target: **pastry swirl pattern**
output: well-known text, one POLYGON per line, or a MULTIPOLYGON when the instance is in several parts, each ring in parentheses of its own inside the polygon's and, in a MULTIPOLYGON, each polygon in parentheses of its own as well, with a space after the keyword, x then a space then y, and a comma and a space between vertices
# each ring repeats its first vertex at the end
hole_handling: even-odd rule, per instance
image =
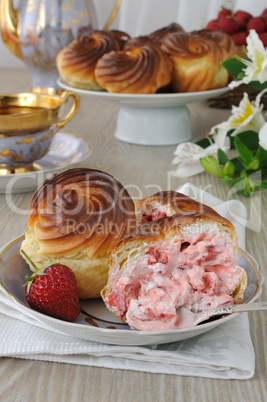
POLYGON ((114 36, 102 31, 95 31, 87 36, 81 35, 69 45, 66 49, 65 56, 63 62, 63 66, 65 61, 69 65, 75 65, 76 63, 78 69, 82 69, 85 65, 89 66, 92 65, 92 67, 103 54, 112 50, 118 49, 118 45, 117 41, 114 36))
POLYGON ((162 46, 163 50, 170 56, 173 64, 173 72, 172 81, 175 92, 186 92, 203 91, 223 87, 227 85, 228 77, 228 73, 220 63, 229 57, 227 50, 219 43, 213 39, 205 38, 197 32, 187 33, 181 32, 170 35, 164 39, 162 46))
POLYGON ((120 42, 115 36, 103 31, 96 30, 88 35, 80 35, 66 47, 60 51, 57 57, 57 67, 61 77, 72 85, 76 86, 91 85, 92 88, 99 89, 95 79, 94 71, 97 61, 106 53, 112 50, 120 50, 120 42))
POLYGON ((134 39, 132 45, 128 44, 131 40, 127 42, 127 47, 122 51, 118 52, 112 51, 101 58, 97 63, 95 71, 96 79, 100 86, 113 93, 135 93, 144 94, 155 93, 157 89, 168 84, 171 79, 171 73, 172 67, 171 63, 159 46, 151 40, 147 41, 134 39))
POLYGON ((220 45, 225 49, 228 54, 229 58, 234 56, 237 52, 237 46, 236 46, 234 41, 231 36, 226 33, 222 31, 218 31, 206 29, 202 29, 204 30, 194 31, 193 33, 197 34, 205 40, 210 40, 215 42, 220 45))
POLYGON ((172 34, 173 33, 180 32, 184 32, 184 30, 181 25, 180 25, 176 23, 172 23, 167 26, 159 29, 149 34, 149 37, 152 39, 159 41, 161 41, 166 37, 172 34))
POLYGON ((32 198, 28 222, 30 231, 34 231, 40 247, 39 252, 43 254, 58 254, 85 249, 90 258, 96 254, 108 253, 113 244, 123 235, 129 233, 135 226, 134 204, 126 189, 115 179, 109 174, 95 170, 78 168, 69 170, 54 176, 44 182, 34 194, 32 198))
POLYGON ((170 56, 179 56, 185 58, 198 57, 200 58, 209 54, 212 54, 214 58, 222 60, 226 55, 226 50, 222 47, 213 39, 208 40, 207 36, 205 41, 203 39, 203 35, 201 35, 197 32, 189 33, 185 33, 181 32, 181 33, 171 35, 165 38, 163 45, 164 51, 165 49, 170 56))

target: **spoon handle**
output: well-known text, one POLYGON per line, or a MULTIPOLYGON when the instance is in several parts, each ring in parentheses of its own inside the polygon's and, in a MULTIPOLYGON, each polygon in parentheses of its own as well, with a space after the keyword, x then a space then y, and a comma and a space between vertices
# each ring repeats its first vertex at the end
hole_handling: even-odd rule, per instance
POLYGON ((228 314, 235 312, 245 312, 256 311, 267 310, 267 301, 262 301, 264 302, 258 302, 243 304, 238 304, 219 308, 211 310, 207 310, 200 313, 198 318, 197 318, 196 322, 199 323, 213 316, 219 315, 228 314))
POLYGON ((261 301, 263 302, 258 302, 243 304, 239 304, 232 306, 232 311, 239 312, 245 312, 254 311, 267 310, 267 301, 261 301))

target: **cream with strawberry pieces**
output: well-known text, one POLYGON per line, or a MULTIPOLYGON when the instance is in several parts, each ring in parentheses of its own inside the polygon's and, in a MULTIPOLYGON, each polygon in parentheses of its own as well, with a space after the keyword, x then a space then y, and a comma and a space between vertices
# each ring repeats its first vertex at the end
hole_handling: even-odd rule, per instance
POLYGON ((242 302, 243 294, 247 284, 247 277, 245 272, 242 268, 237 266, 237 243, 235 231, 230 223, 207 207, 206 211, 200 212, 203 204, 198 204, 198 212, 196 202, 185 196, 177 195, 177 200, 181 198, 181 204, 187 199, 188 205, 187 212, 181 207, 179 213, 161 218, 156 222, 151 221, 146 224, 145 233, 142 233, 142 226, 139 227, 139 232, 122 240, 112 254, 110 262, 111 266, 108 283, 102 292, 102 296, 108 309, 121 319, 129 324, 132 329, 148 331, 174 329, 181 328, 187 325, 183 307, 194 312, 198 312, 242 302), (192 209, 189 213, 190 204, 192 209), (150 232, 149 227, 153 228, 150 232))

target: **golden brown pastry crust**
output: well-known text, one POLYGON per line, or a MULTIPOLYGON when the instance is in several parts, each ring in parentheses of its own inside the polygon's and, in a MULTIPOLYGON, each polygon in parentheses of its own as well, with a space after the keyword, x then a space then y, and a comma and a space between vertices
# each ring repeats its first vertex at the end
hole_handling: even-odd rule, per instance
POLYGON ((67 170, 62 173, 58 174, 47 180, 37 189, 32 198, 28 220, 29 231, 34 231, 42 254, 64 254, 86 248, 88 256, 93 256, 110 252, 111 248, 121 236, 129 232, 135 226, 134 204, 126 189, 115 179, 111 175, 97 170, 81 168, 67 170))
MULTIPOLYGON (((167 191, 163 191, 159 192, 147 197, 136 201, 135 204, 135 210, 136 214, 137 226, 142 225, 150 221, 154 221, 159 219, 159 217, 167 216, 171 216, 175 214, 180 214, 185 215, 203 212, 204 213, 210 213, 218 216, 223 219, 215 210, 208 206, 204 204, 200 203, 189 197, 181 193, 171 190, 167 191), (159 213, 161 209, 162 213, 159 213)), ((227 223, 234 227, 228 220, 227 223)))
POLYGON ((226 86, 228 79, 228 72, 222 67, 221 62, 228 58, 228 54, 224 47, 212 39, 205 38, 196 31, 191 33, 180 32, 167 36, 162 43, 162 47, 172 60, 173 64, 173 70, 172 81, 175 92, 190 92, 210 90, 226 86))
POLYGON ((157 43, 151 40, 147 40, 143 37, 129 40, 124 46, 124 50, 119 52, 113 51, 103 56, 97 63, 95 70, 96 79, 100 86, 104 88, 109 92, 114 93, 151 94, 155 93, 160 87, 163 87, 170 83, 171 79, 172 63, 157 43))
POLYGON ((124 51, 129 51, 137 47, 148 45, 148 46, 152 44, 152 47, 155 43, 158 47, 159 45, 159 44, 148 36, 139 36, 137 37, 129 39, 124 45, 123 48, 124 51))
POLYGON ((154 40, 161 42, 164 38, 174 33, 179 32, 184 32, 184 31, 183 27, 179 24, 175 23, 172 23, 167 26, 161 28, 149 34, 149 37, 154 40))
POLYGON ((119 43, 120 45, 120 49, 122 49, 124 45, 127 41, 131 39, 130 35, 129 34, 125 32, 120 30, 115 30, 109 30, 108 33, 112 35, 119 43))
POLYGON ((135 219, 134 204, 126 189, 115 179, 107 173, 91 169, 75 168, 53 176, 45 181, 36 191, 32 197, 28 220, 29 228, 21 247, 29 256, 39 269, 50 262, 63 264, 72 269, 77 280, 79 297, 83 299, 97 297, 107 281, 109 266, 107 261, 110 256, 111 249, 122 236, 135 229, 135 219))
POLYGON ((234 41, 231 36, 226 33, 222 31, 218 31, 212 30, 202 29, 204 30, 195 31, 199 35, 205 39, 212 40, 220 44, 226 50, 227 54, 227 58, 229 58, 234 57, 234 56, 237 52, 237 47, 234 42, 234 41))
POLYGON ((60 77, 64 79, 71 86, 84 89, 95 90, 100 90, 101 88, 95 78, 95 67, 98 60, 106 53, 113 50, 120 50, 120 42, 116 37, 116 35, 105 31, 94 30, 90 34, 84 35, 85 34, 80 35, 67 46, 58 53, 56 61, 60 77))
POLYGON ((187 207, 185 205, 178 208, 181 211, 173 215, 164 217, 156 221, 150 221, 142 225, 140 225, 136 231, 123 237, 117 244, 113 252, 124 244, 129 242, 138 240, 146 242, 156 240, 163 240, 169 237, 175 236, 176 234, 183 233, 185 228, 194 226, 200 230, 208 225, 216 224, 220 228, 222 232, 227 233, 234 245, 236 256, 238 249, 236 232, 232 223, 220 215, 215 212, 212 208, 202 209, 202 203, 199 209, 196 208, 195 202, 187 207))

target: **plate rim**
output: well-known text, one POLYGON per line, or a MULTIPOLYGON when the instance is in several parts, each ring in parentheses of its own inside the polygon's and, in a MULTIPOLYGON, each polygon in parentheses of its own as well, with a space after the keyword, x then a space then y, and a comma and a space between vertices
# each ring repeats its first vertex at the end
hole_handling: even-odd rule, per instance
MULTIPOLYGON (((60 169, 62 169, 62 166, 58 166, 56 167, 50 167, 30 172, 15 173, 11 173, 4 175, 0 175, 0 180, 4 178, 10 178, 16 176, 21 177, 25 177, 42 172, 55 171, 55 172, 60 169)), ((87 148, 87 152, 85 156, 80 160, 77 162, 73 162, 66 166, 72 166, 72 164, 79 163, 83 162, 83 161, 89 157, 92 151, 92 149, 89 143, 83 138, 75 136, 74 134, 62 132, 57 132, 54 136, 61 135, 59 136, 65 135, 77 139, 85 144, 87 148)), ((49 151, 44 157, 39 160, 35 162, 33 162, 37 164, 49 154, 49 151)), ((51 150, 53 146, 53 142, 52 145, 50 149, 51 150)))
MULTIPOLYGON (((6 289, 0 277, 0 285, 9 296, 17 303, 31 311, 33 315, 37 315, 37 317, 45 317, 45 322, 46 321, 50 321, 56 323, 60 322, 63 327, 76 327, 77 329, 86 328, 95 333, 124 335, 128 332, 128 330, 103 328, 86 325, 81 323, 69 322, 52 317, 39 312, 26 305, 15 297, 15 296, 6 289)), ((196 325, 195 327, 191 327, 166 330, 142 331, 135 331, 130 328, 129 331, 139 338, 144 337, 148 338, 156 336, 160 336, 168 334, 182 334, 188 332, 198 332, 200 327, 196 325)), ((257 284, 258 285, 253 295, 246 304, 251 302, 260 296, 262 289, 262 285, 264 281, 264 278, 262 274, 258 269, 258 264, 254 257, 244 250, 239 248, 238 252, 239 252, 248 259, 256 275, 258 281, 257 284)), ((208 322, 201 325, 201 328, 209 330, 209 327, 213 328, 226 322, 242 314, 237 312, 236 313, 227 315, 219 320, 208 322)), ((0 262, 3 256, 10 247, 25 237, 25 233, 16 237, 3 246, 0 250, 0 262)), ((42 323, 44 319, 41 319, 42 323)))
POLYGON ((59 77, 57 81, 58 85, 69 90, 77 91, 78 93, 82 95, 97 96, 108 99, 111 98, 119 100, 117 101, 138 100, 138 98, 143 99, 152 100, 181 99, 184 97, 190 97, 190 98, 206 96, 207 94, 207 98, 210 96, 217 96, 231 90, 228 85, 222 88, 212 89, 204 91, 187 92, 179 93, 165 93, 143 94, 138 94, 116 93, 112 93, 105 91, 96 91, 70 86, 63 78, 59 77))

